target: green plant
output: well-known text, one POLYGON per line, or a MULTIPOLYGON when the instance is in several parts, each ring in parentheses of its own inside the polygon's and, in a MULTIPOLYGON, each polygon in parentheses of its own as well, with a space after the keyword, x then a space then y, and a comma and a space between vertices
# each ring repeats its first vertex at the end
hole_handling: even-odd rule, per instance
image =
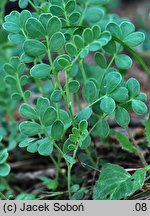
MULTIPOLYGON (((58 184, 60 175, 65 176, 60 167, 61 160, 64 160, 68 169, 67 174, 64 179, 67 179, 69 198, 74 199, 82 198, 87 192, 86 188, 72 187, 71 177, 72 169, 77 162, 79 150, 85 151, 93 165, 96 166, 96 162, 89 150, 91 142, 91 135, 94 134, 102 139, 106 139, 109 135, 110 129, 108 121, 111 116, 120 126, 128 130, 130 119, 129 113, 131 109, 136 113, 140 115, 144 115, 148 113, 148 109, 146 105, 147 96, 140 91, 140 84, 135 78, 131 78, 126 81, 121 74, 132 66, 132 58, 123 52, 126 48, 148 72, 148 67, 132 48, 142 44, 145 37, 142 32, 136 32, 134 26, 129 20, 106 14, 103 6, 109 1, 105 0, 90 0, 86 1, 82 0, 53 0, 45 1, 39 0, 29 1, 19 1, 19 6, 24 9, 30 4, 35 11, 33 13, 27 10, 21 12, 13 11, 5 17, 5 21, 2 27, 9 33, 8 37, 10 42, 20 47, 20 51, 19 56, 13 56, 8 63, 5 64, 4 69, 6 74, 5 81, 11 92, 11 100, 20 107, 19 109, 20 115, 24 118, 18 128, 23 135, 19 140, 19 148, 26 148, 28 152, 50 157, 56 168, 56 177, 54 181, 50 180, 52 184, 49 188, 56 190, 58 184), (87 64, 85 60, 89 55, 95 62, 94 66, 87 64), (86 102, 86 106, 82 108, 80 92, 84 101, 86 102), (63 85, 58 75, 65 77, 65 84, 63 85), (36 94, 36 100, 33 100, 32 96, 35 91, 41 94, 36 94), (78 112, 74 108, 74 102, 78 104, 78 112), (51 88, 44 87, 46 82, 51 88)), ((128 142, 122 145, 124 149, 136 154, 140 158, 144 168, 138 171, 132 176, 122 168, 116 165, 107 165, 102 169, 102 173, 94 189, 94 199, 121 199, 132 194, 143 186, 146 173, 148 168, 141 150, 138 146, 128 142), (117 177, 118 180, 113 187, 112 184, 117 177), (112 179, 107 184, 105 179, 112 179), (128 188, 128 192, 125 191, 124 187, 128 188), (106 185, 110 184, 111 190, 106 185), (102 191, 103 186, 107 189, 102 191)), ((116 135, 120 143, 122 139, 129 139, 116 132, 116 135)), ((42 178, 43 182, 47 185, 48 178, 42 178)))

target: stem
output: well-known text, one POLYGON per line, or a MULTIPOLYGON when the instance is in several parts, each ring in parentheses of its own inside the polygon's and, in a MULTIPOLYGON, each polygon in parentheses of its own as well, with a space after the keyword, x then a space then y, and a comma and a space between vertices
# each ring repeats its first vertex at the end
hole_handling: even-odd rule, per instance
POLYGON ((66 81, 66 90, 67 102, 66 100, 68 108, 70 112, 71 117, 73 126, 75 126, 74 116, 72 108, 72 104, 70 100, 69 85, 68 86, 69 82, 69 78, 67 70, 65 73, 66 81))
POLYGON ((144 61, 140 56, 141 55, 138 55, 135 51, 122 41, 120 39, 113 35, 113 39, 117 42, 119 43, 132 54, 135 59, 140 63, 144 70, 146 70, 149 75, 150 73, 150 69, 149 68, 144 61))
POLYGON ((70 105, 69 103, 68 105, 68 99, 65 94, 65 92, 64 92, 62 87, 60 83, 56 74, 54 74, 55 80, 56 81, 59 88, 60 89, 66 104, 69 111, 73 126, 75 126, 74 116, 72 110, 71 106, 70 105))
POLYGON ((34 4, 33 4, 31 0, 28 0, 29 3, 33 8, 37 13, 38 11, 38 10, 34 4))
POLYGON ((72 166, 68 165, 68 187, 69 199, 71 198, 71 172, 72 166))
POLYGON ((78 106, 79 111, 81 111, 82 110, 80 98, 78 94, 79 93, 74 94, 76 95, 76 98, 78 106))
POLYGON ((79 62, 79 66, 83 77, 84 83, 88 80, 87 79, 85 71, 83 65, 83 60, 80 60, 79 62))
POLYGON ((56 180, 60 179, 59 178, 59 173, 61 173, 61 170, 59 166, 54 158, 52 154, 51 153, 50 157, 52 161, 55 166, 56 170, 56 180))
POLYGON ((112 58, 106 69, 106 70, 109 69, 109 68, 112 64, 117 54, 118 53, 115 53, 112 58))
POLYGON ((18 74, 16 75, 17 85, 18 89, 22 98, 25 103, 28 103, 24 95, 20 82, 18 74))
POLYGON ((57 118, 60 119, 60 107, 58 103, 56 103, 57 113, 57 118))
POLYGON ((142 164, 143 164, 144 167, 148 165, 148 163, 147 163, 143 154, 143 151, 142 150, 138 145, 136 141, 132 135, 132 134, 129 129, 128 127, 127 129, 129 137, 132 141, 134 146, 136 149, 138 155, 140 159, 142 164))
POLYGON ((79 26, 81 26, 83 22, 85 15, 88 5, 88 3, 86 3, 84 7, 84 9, 82 13, 81 20, 80 18, 79 26))
POLYGON ((0 191, 0 195, 4 200, 8 200, 8 198, 1 192, 0 191))
POLYGON ((44 96, 44 91, 42 87, 41 83, 39 79, 34 78, 36 84, 38 88, 40 93, 44 96))

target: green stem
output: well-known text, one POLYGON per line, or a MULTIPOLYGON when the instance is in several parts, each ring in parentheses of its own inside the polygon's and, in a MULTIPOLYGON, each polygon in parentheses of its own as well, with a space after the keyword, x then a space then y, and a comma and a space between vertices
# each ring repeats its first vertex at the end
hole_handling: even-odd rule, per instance
POLYGON ((0 195, 4 200, 8 200, 8 198, 1 192, 0 191, 0 195))
MULTIPOLYGON (((68 164, 68 188, 69 198, 71 198, 71 173, 73 165, 74 164, 68 164)), ((79 144, 78 142, 75 150, 74 149, 73 157, 75 160, 79 146, 79 144)))
POLYGON ((59 178, 59 173, 61 173, 61 170, 59 166, 54 158, 52 154, 51 153, 50 157, 52 161, 55 166, 56 170, 56 180, 60 179, 59 178))
POLYGON ((69 199, 71 198, 71 170, 72 168, 69 164, 68 167, 68 187, 69 199))
POLYGON ((66 84, 66 93, 67 99, 66 97, 67 102, 66 100, 67 104, 71 117, 73 126, 75 126, 74 116, 72 108, 72 104, 70 100, 69 86, 68 83, 69 85, 69 80, 68 71, 65 72, 66 84))
POLYGON ((59 80, 58 79, 58 78, 53 68, 53 63, 50 50, 49 45, 49 39, 47 35, 46 40, 47 44, 48 56, 49 61, 52 67, 53 74, 57 85, 61 91, 62 94, 67 106, 72 120, 72 124, 75 126, 74 118, 71 106, 70 105, 69 103, 68 105, 68 99, 65 94, 65 92, 64 92, 59 80))
POLYGON ((85 15, 88 5, 88 4, 87 2, 84 6, 84 11, 83 9, 82 15, 80 19, 79 26, 81 26, 85 17, 85 15))
POLYGON ((113 35, 113 39, 117 42, 119 43, 131 53, 136 60, 140 63, 144 70, 146 70, 149 75, 150 73, 150 69, 139 55, 132 49, 126 44, 118 38, 114 36, 113 35))
POLYGON ((112 58, 106 69, 106 70, 110 68, 113 62, 114 61, 117 54, 115 53, 112 58))
POLYGON ((22 98, 24 102, 24 103, 28 103, 28 102, 25 97, 21 86, 18 74, 16 75, 17 85, 18 89, 22 98))
POLYGON ((79 62, 79 66, 83 77, 84 83, 88 80, 87 79, 85 71, 83 65, 83 60, 80 60, 79 62))
POLYGON ((42 87, 42 85, 39 79, 34 78, 36 84, 38 88, 40 93, 44 96, 44 91, 42 87))
POLYGON ((28 0, 29 3, 33 8, 37 13, 38 11, 38 10, 31 0, 28 0))
POLYGON ((57 113, 57 118, 60 119, 60 107, 58 103, 56 103, 57 113))
POLYGON ((74 94, 76 95, 76 98, 79 111, 81 111, 82 110, 80 98, 78 94, 79 93, 74 94))

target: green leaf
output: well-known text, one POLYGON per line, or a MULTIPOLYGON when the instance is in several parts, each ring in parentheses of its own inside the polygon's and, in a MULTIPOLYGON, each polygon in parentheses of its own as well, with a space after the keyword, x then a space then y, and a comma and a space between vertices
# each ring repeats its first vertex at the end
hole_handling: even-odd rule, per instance
POLYGON ((82 142, 80 146, 81 149, 87 149, 91 144, 91 138, 88 134, 86 137, 82 142))
POLYGON ((54 15, 59 16, 63 16, 64 15, 64 11, 63 10, 60 6, 54 5, 55 6, 51 6, 50 9, 51 13, 54 15))
POLYGON ((8 157, 8 153, 7 149, 4 149, 0 151, 0 165, 5 163, 8 157))
POLYGON ((69 87, 69 93, 73 94, 78 92, 78 91, 80 87, 80 83, 78 81, 74 80, 72 81, 71 81, 68 83, 69 87))
POLYGON ((66 52, 72 57, 76 56, 77 54, 77 50, 75 45, 71 43, 67 43, 66 46, 66 52))
POLYGON ((22 134, 29 136, 33 136, 41 133, 42 131, 42 130, 41 126, 37 123, 28 121, 26 121, 22 122, 19 126, 19 128, 22 134))
POLYGON ((4 69, 6 73, 10 75, 14 75, 16 72, 15 68, 13 68, 13 66, 11 64, 7 63, 4 65, 4 69))
POLYGON ((146 70, 147 73, 150 74, 150 72, 149 68, 145 62, 143 60, 139 54, 138 55, 136 51, 135 51, 121 40, 118 38, 114 36, 112 36, 113 40, 120 44, 122 46, 129 51, 132 55, 140 64, 143 68, 145 70, 146 70))
POLYGON ((70 2, 69 0, 65 6, 65 10, 68 14, 73 12, 75 10, 76 6, 76 4, 74 0, 70 0, 70 2))
POLYGON ((78 141, 78 137, 76 135, 72 134, 69 135, 69 140, 74 143, 76 143, 78 141))
POLYGON ((130 47, 135 47, 139 45, 144 42, 145 38, 145 37, 144 33, 140 32, 135 32, 131 34, 130 34, 126 37, 124 37, 126 38, 122 41, 130 47))
POLYGON ((85 14, 85 19, 88 23, 93 24, 97 23, 98 22, 103 18, 104 14, 104 10, 101 8, 93 6, 89 7, 88 7, 85 14))
POLYGON ((145 176, 146 174, 146 168, 138 170, 131 176, 125 169, 120 166, 112 164, 107 164, 103 166, 99 179, 96 184, 94 188, 94 192, 93 197, 95 200, 119 200, 123 198, 127 197, 131 195, 136 191, 139 189, 141 189, 144 183, 145 176), (104 186, 107 185, 107 187, 104 186))
POLYGON ((38 97, 37 104, 37 112, 41 118, 41 120, 45 112, 49 107, 50 105, 50 103, 48 99, 49 98, 41 97, 39 99, 38 97))
POLYGON ((76 162, 76 160, 72 157, 68 155, 65 154, 64 157, 65 160, 71 164, 75 164, 76 162))
POLYGON ((58 182, 57 179, 51 179, 44 176, 41 176, 40 179, 47 188, 47 189, 55 191, 56 190, 58 186, 58 182))
POLYGON ((65 69, 66 68, 70 65, 70 57, 69 59, 67 55, 62 55, 64 56, 59 56, 57 60, 59 67, 60 65, 61 70, 65 69))
POLYGON ((101 68, 106 69, 107 67, 107 61, 105 57, 102 53, 98 52, 95 54, 95 60, 96 62, 101 68))
POLYGON ((55 52, 60 50, 61 48, 62 50, 62 46, 63 47, 65 43, 65 39, 64 35, 60 32, 56 32, 55 35, 54 33, 50 40, 49 44, 50 48, 50 50, 55 52))
POLYGON ((130 116, 127 110, 122 107, 118 107, 115 112, 115 118, 117 123, 122 127, 127 127, 129 125, 130 121, 130 116))
POLYGON ((82 91, 82 95, 85 101, 89 103, 92 103, 94 100, 95 102, 95 100, 97 96, 97 89, 95 83, 92 81, 87 81, 83 87, 82 91))
POLYGON ((93 40, 93 33, 91 29, 90 28, 86 28, 83 32, 83 37, 85 44, 88 44, 92 42, 93 40))
POLYGON ((28 76, 26 75, 24 75, 20 77, 20 82, 22 86, 28 84, 28 76))
POLYGON ((148 110, 147 106, 146 105, 146 104, 139 100, 134 100, 136 99, 132 100, 132 108, 134 112, 140 115, 144 115, 147 114, 148 110))
POLYGON ((48 21, 47 25, 46 30, 47 28, 47 33, 50 37, 51 36, 55 33, 60 31, 62 26, 61 22, 59 18, 55 16, 54 16, 48 21))
POLYGON ((50 65, 42 63, 40 64, 38 64, 32 67, 30 71, 31 76, 35 78, 42 79, 44 79, 50 76, 50 73, 51 69, 50 65))
POLYGON ((147 99, 147 95, 145 93, 141 92, 135 99, 142 101, 142 102, 146 103, 147 99))
POLYGON ((32 17, 28 19, 26 23, 26 30, 28 34, 28 37, 32 39, 40 39, 44 37, 45 37, 46 33, 46 32, 41 22, 37 19, 33 17, 32 17))
POLYGON ((109 95, 117 102, 121 102, 120 103, 127 101, 129 97, 128 93, 128 89, 124 87, 120 87, 118 88, 109 95))
POLYGON ((43 156, 50 156, 50 155, 53 151, 53 142, 47 138, 43 139, 42 139, 38 141, 39 146, 38 149, 38 153, 43 156))
POLYGON ((94 39, 98 39, 100 37, 101 33, 101 29, 99 25, 94 25, 92 28, 93 33, 93 37, 94 39))
POLYGON ((28 5, 28 0, 19 0, 19 7, 22 9, 26 8, 28 5))
POLYGON ((85 193, 86 195, 87 189, 83 188, 82 188, 76 192, 71 196, 71 200, 83 200, 84 198, 85 193))
POLYGON ((15 200, 35 200, 36 198, 36 196, 32 194, 22 193, 21 193, 15 197, 15 200))
POLYGON ((32 57, 28 55, 24 52, 23 52, 20 58, 22 62, 23 61, 25 63, 32 63, 34 61, 34 57, 32 57))
POLYGON ((110 40, 107 44, 107 45, 102 48, 108 53, 112 54, 112 56, 115 52, 116 54, 117 49, 116 51, 117 47, 116 49, 116 44, 114 40, 110 40))
POLYGON ((130 97, 134 98, 139 95, 140 91, 140 85, 138 81, 134 78, 131 78, 127 81, 126 86, 129 92, 130 97))
POLYGON ((61 109, 60 110, 60 120, 63 122, 65 130, 66 130, 70 127, 72 122, 70 117, 68 113, 65 111, 61 109))
POLYGON ((118 24, 111 22, 107 25, 106 29, 112 33, 112 35, 113 35, 121 39, 122 39, 122 35, 123 37, 120 27, 119 28, 118 24))
POLYGON ((146 122, 145 120, 145 132, 148 143, 148 146, 150 146, 150 120, 149 118, 146 122))
POLYGON ((126 70, 130 68, 132 65, 132 60, 128 55, 122 54, 120 54, 116 56, 115 61, 116 66, 120 69, 126 70))
MULTIPOLYGON (((20 27, 24 29, 25 30, 26 21, 33 16, 32 15, 30 12, 31 11, 25 10, 23 10, 20 14, 20 21, 19 19, 20 23, 20 27)), ((22 1, 23 1, 24 0, 22 0, 22 1)), ((26 1, 27 0, 25 0, 25 1, 26 1)))
POLYGON ((51 101, 55 103, 56 103, 60 102, 62 98, 62 94, 60 90, 54 90, 51 95, 50 98, 51 101))
MULTIPOLYGON (((63 151, 66 155, 69 151, 70 153, 70 147, 69 149, 70 145, 75 145, 71 143, 73 142, 71 142, 70 138, 69 138, 64 142, 63 147, 63 151)), ((71 149, 71 151, 72 151, 72 150, 71 149)))
POLYGON ((47 25, 49 21, 52 17, 52 14, 50 13, 43 13, 39 16, 39 20, 42 24, 47 31, 47 25))
POLYGON ((64 125, 62 121, 60 120, 56 120, 53 124, 51 130, 51 135, 54 140, 58 140, 63 136, 64 132, 64 125))
POLYGON ((87 120, 91 117, 92 113, 92 109, 89 107, 87 107, 85 108, 79 112, 77 116, 75 118, 75 122, 77 123, 81 121, 82 120, 87 120))
POLYGON ((110 132, 110 130, 109 125, 105 119, 100 119, 102 120, 99 120, 97 125, 96 126, 96 134, 102 138, 104 139, 104 138, 108 137, 108 136, 110 132))
POLYGON ((82 15, 78 12, 74 12, 72 13, 71 13, 68 19, 69 19, 69 23, 72 25, 77 23, 79 20, 81 16, 82 15))
POLYGON ((21 142, 19 143, 19 147, 22 148, 29 146, 32 142, 36 140, 35 138, 27 138, 25 139, 21 142))
POLYGON ((127 21, 123 21, 120 26, 120 28, 122 32, 122 34, 124 38, 129 35, 135 31, 135 27, 132 23, 127 21))
POLYGON ((116 106, 115 102, 111 97, 105 96, 102 100, 100 104, 100 107, 101 109, 104 113, 109 115, 110 114, 115 111, 116 106))
POLYGON ((0 176, 3 177, 7 176, 9 174, 10 170, 10 166, 6 163, 2 164, 0 166, 0 176))
POLYGON ((24 36, 21 34, 9 34, 9 36, 8 37, 11 42, 15 44, 23 44, 25 40, 25 36, 24 36))
POLYGON ((56 121, 57 117, 57 112, 55 108, 50 106, 45 112, 43 115, 42 122, 45 127, 46 125, 46 127, 51 125, 56 121))
POLYGON ((5 23, 3 24, 3 28, 7 31, 12 33, 17 34, 20 32, 19 21, 19 19, 20 15, 18 11, 12 11, 10 14, 5 17, 5 23))
POLYGON ((45 54, 46 54, 47 49, 46 48, 44 44, 36 40, 30 39, 31 40, 26 40, 23 47, 24 51, 27 55, 35 57, 38 56, 45 54))
POLYGON ((79 124, 79 128, 81 132, 83 132, 87 129, 88 125, 88 122, 86 120, 82 120, 79 124))
POLYGON ((31 153, 36 153, 38 150, 38 142, 36 141, 37 142, 32 142, 31 144, 27 146, 27 151, 31 153))
POLYGON ((77 35, 75 35, 73 39, 75 44, 78 49, 82 49, 84 46, 84 42, 81 36, 77 35))
POLYGON ((37 119, 38 117, 37 118, 37 114, 35 110, 36 109, 34 109, 28 104, 24 104, 26 103, 22 104, 19 111, 22 116, 29 119, 37 119))
POLYGON ((117 140, 118 140, 120 145, 121 145, 122 149, 131 153, 137 154, 137 152, 135 148, 131 142, 130 142, 128 137, 124 134, 117 131, 116 130, 116 134, 117 140))
POLYGON ((121 77, 120 73, 116 72, 111 72, 107 74, 105 78, 106 86, 106 92, 109 93, 110 93, 116 89, 121 82, 122 81, 122 77, 121 77))
POLYGON ((72 133, 77 137, 81 136, 80 135, 80 133, 79 129, 78 129, 75 127, 72 128, 72 133))

